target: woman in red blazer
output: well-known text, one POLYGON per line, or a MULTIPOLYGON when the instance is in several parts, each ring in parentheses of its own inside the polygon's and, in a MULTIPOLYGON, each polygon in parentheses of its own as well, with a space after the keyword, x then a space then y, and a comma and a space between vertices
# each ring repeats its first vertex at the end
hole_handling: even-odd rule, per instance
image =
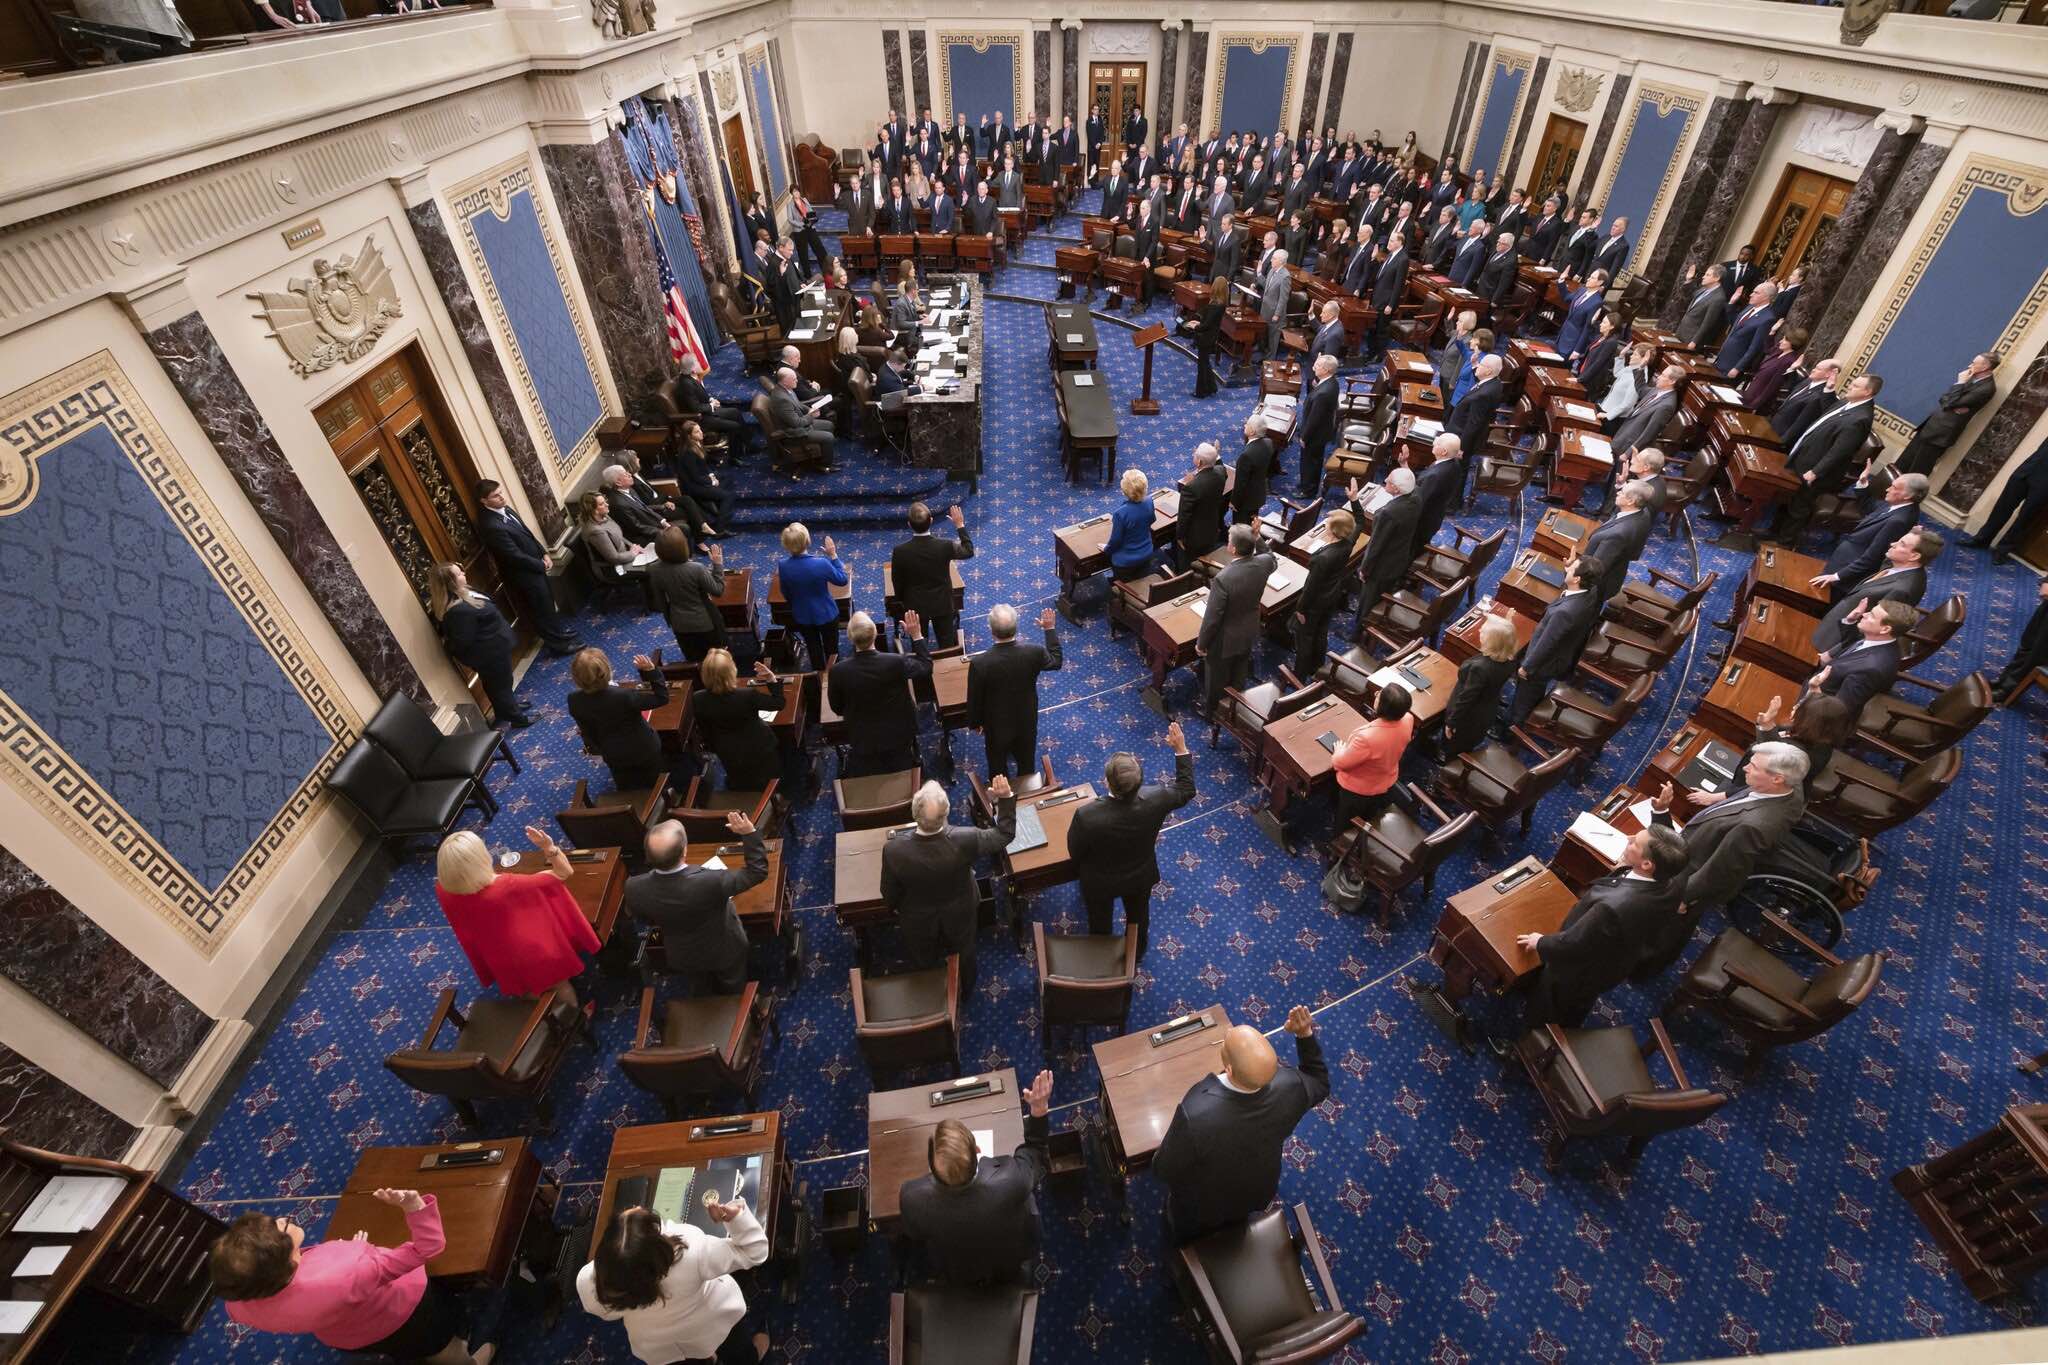
POLYGON ((601 946, 588 920, 564 885, 572 873, 567 857, 551 837, 530 825, 526 834, 550 864, 547 872, 529 874, 501 873, 493 865, 489 849, 473 831, 457 831, 442 842, 437 857, 437 897, 449 923, 483 987, 495 986, 506 996, 537 996, 557 986, 571 1003, 577 998, 569 980, 583 969, 582 953, 594 953, 601 946))

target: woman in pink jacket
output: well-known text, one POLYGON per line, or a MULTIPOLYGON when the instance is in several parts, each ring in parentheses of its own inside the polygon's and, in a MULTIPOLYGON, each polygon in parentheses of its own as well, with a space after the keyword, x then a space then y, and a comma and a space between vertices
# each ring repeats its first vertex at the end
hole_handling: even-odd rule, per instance
POLYGON ((286 1219, 250 1213, 239 1216, 210 1251, 210 1274, 232 1320, 270 1332, 310 1332, 325 1345, 344 1351, 382 1354, 400 1361, 444 1365, 488 1365, 495 1346, 469 1347, 463 1336, 461 1307, 449 1292, 430 1282, 423 1266, 446 1246, 436 1199, 410 1190, 379 1189, 374 1197, 403 1211, 412 1240, 393 1250, 371 1245, 360 1231, 353 1240, 305 1246, 305 1229, 286 1219))

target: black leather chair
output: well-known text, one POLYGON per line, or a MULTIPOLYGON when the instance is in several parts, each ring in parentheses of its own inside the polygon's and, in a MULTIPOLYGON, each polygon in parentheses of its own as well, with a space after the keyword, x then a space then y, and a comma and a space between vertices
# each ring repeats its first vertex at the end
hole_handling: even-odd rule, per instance
POLYGON ((1050 1055, 1054 1027, 1086 1029, 1091 1026, 1108 1026, 1116 1036, 1125 1033, 1135 987, 1138 942, 1132 934, 1048 934, 1043 923, 1034 919, 1032 926, 1039 992, 1042 1041, 1050 1055))
POLYGON ((1557 1169, 1563 1143, 1570 1138, 1609 1135, 1627 1136, 1626 1160, 1633 1161, 1653 1136, 1702 1122, 1726 1103, 1727 1095, 1691 1085, 1660 1019, 1651 1019, 1652 1042, 1639 1045, 1631 1027, 1564 1029, 1554 1024, 1530 1032, 1517 1042, 1514 1049, 1549 1112, 1554 1135, 1546 1139, 1546 1167, 1557 1169), (1662 1056, 1674 1079, 1674 1086, 1659 1086, 1649 1072, 1647 1057, 1653 1050, 1662 1056))
POLYGON ((1291 1208, 1299 1231, 1291 1233, 1282 1208, 1260 1211, 1242 1225, 1219 1230, 1178 1249, 1171 1264, 1175 1280, 1211 1358, 1232 1365, 1255 1362, 1265 1365, 1310 1361, 1327 1357, 1365 1330, 1365 1321, 1343 1309, 1326 1257, 1305 1202, 1291 1208), (1319 1307, 1311 1291, 1310 1272, 1325 1306, 1319 1307))
POLYGON ((1805 1041, 1836 1025, 1864 1003, 1877 985, 1888 953, 1883 949, 1844 961, 1779 917, 1766 911, 1764 918, 1772 937, 1798 947, 1822 965, 1811 979, 1804 977, 1769 947, 1735 928, 1724 929, 1687 969, 1675 990, 1668 1011, 1699 1009, 1712 1015, 1751 1045, 1743 1076, 1754 1076, 1770 1049, 1805 1041))
POLYGON ((444 988, 418 1047, 389 1054, 385 1066, 413 1089, 447 1098, 471 1129, 480 1128, 475 1100, 500 1098, 533 1103, 544 1127, 553 1121, 548 1089, 577 1033, 589 1034, 589 1026, 577 1005, 552 990, 537 999, 478 999, 465 1014, 454 1006, 454 988, 444 988), (436 1048, 437 1035, 451 1019, 458 1029, 453 1049, 436 1048))
POLYGON ((883 976, 863 973, 857 966, 849 972, 857 1041, 872 1074, 881 1074, 942 1062, 957 1065, 959 1056, 958 956, 949 955, 944 966, 883 976))
POLYGON ((350 802, 397 858, 405 858, 409 839, 425 835, 444 837, 458 822, 464 809, 473 805, 484 815, 486 823, 497 815, 498 805, 481 780, 473 776, 414 780, 391 754, 372 739, 362 738, 347 751, 327 779, 327 785, 350 802))
POLYGON ((418 703, 401 693, 388 698, 366 727, 364 732, 392 755, 414 780, 461 778, 480 780, 493 762, 504 761, 516 775, 523 771, 502 731, 493 729, 444 735, 418 703))
POLYGON ((1029 1365, 1039 1293, 1016 1286, 971 1287, 927 1283, 891 1296, 888 1365, 1029 1365))
POLYGON ((780 1043, 780 1028, 770 1000, 760 995, 757 983, 749 981, 738 995, 678 998, 666 1002, 658 1036, 652 1033, 656 991, 652 985, 642 991, 634 1044, 620 1059, 620 1067, 634 1084, 660 1097, 670 1120, 682 1117, 684 1101, 738 1094, 751 1110, 762 1067, 764 1032, 780 1043))

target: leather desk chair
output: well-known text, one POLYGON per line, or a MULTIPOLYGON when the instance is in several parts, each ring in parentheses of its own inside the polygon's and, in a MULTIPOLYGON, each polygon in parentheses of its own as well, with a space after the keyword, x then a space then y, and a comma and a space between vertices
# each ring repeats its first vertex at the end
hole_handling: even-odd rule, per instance
POLYGON ((1474 584, 1498 555, 1504 544, 1508 529, 1504 526, 1484 538, 1464 527, 1453 524, 1454 542, 1448 546, 1433 543, 1421 548, 1408 573, 1409 582, 1441 593, 1462 579, 1474 584))
POLYGON ((1329 651, 1322 666, 1316 672, 1316 678, 1328 684, 1337 695, 1355 708, 1370 709, 1378 688, 1368 680, 1383 664, 1361 645, 1354 644, 1342 651, 1329 651))
POLYGON ((1653 1136, 1700 1123, 1725 1104, 1726 1095, 1692 1086, 1660 1020, 1651 1020, 1652 1042, 1639 1046, 1631 1027, 1564 1029, 1552 1024, 1530 1032, 1516 1043, 1515 1050, 1545 1106, 1559 1135, 1547 1143, 1546 1166, 1555 1171, 1562 1143, 1574 1137, 1627 1136, 1626 1160, 1634 1160, 1653 1136), (1647 1058, 1652 1048, 1661 1054, 1674 1077, 1674 1087, 1659 1087, 1648 1069, 1647 1058))
POLYGON ((327 777, 326 785, 347 799, 398 859, 404 860, 410 838, 425 835, 443 837, 455 827, 465 809, 474 805, 489 822, 497 812, 497 802, 477 778, 411 779, 395 758, 372 739, 361 738, 350 748, 327 777))
POLYGON ((1521 835, 1528 836, 1535 805, 1563 778, 1567 768, 1578 758, 1578 750, 1567 746, 1549 754, 1520 726, 1512 728, 1511 735, 1538 761, 1527 766, 1505 742, 1489 740, 1476 749, 1453 757, 1439 771, 1439 789, 1475 811, 1496 837, 1510 820, 1519 819, 1521 835))
POLYGON ((1524 492, 1530 485, 1542 460, 1543 438, 1539 437, 1526 460, 1515 460, 1511 448, 1489 440, 1480 456, 1470 495, 1463 504, 1469 510, 1483 494, 1507 497, 1512 509, 1519 516, 1524 492))
POLYGON ((1435 873, 1446 858, 1464 843, 1479 818, 1470 810, 1451 816, 1415 784, 1405 784, 1410 799, 1438 822, 1432 830, 1397 802, 1371 821, 1355 816, 1347 829, 1339 832, 1334 845, 1338 860, 1346 870, 1381 893, 1379 925, 1388 928, 1399 893, 1419 879, 1422 883, 1422 901, 1426 907, 1432 900, 1435 873))
POLYGON ((762 1066, 764 1032, 780 1042, 780 1028, 770 999, 759 994, 758 983, 749 981, 737 995, 671 999, 664 1008, 658 1036, 652 1033, 656 991, 652 985, 643 989, 633 1047, 620 1057, 620 1067, 634 1084, 661 1098, 668 1119, 682 1118, 685 1101, 701 1101, 737 1094, 744 1098, 744 1109, 752 1109, 762 1066))
POLYGON ((1269 546, 1290 543, 1313 530, 1322 515, 1323 499, 1318 497, 1299 504, 1282 496, 1279 500, 1281 512, 1263 514, 1256 524, 1256 529, 1269 546))
POLYGON ((784 807, 778 795, 780 779, 772 779, 763 791, 714 790, 704 776, 700 775, 691 780, 680 805, 671 809, 667 815, 683 824, 690 842, 723 842, 731 836, 725 824, 727 815, 736 810, 748 817, 765 839, 776 837, 784 807))
POLYGON ((1843 961, 1773 913, 1764 914, 1774 931, 1820 961, 1823 969, 1808 981, 1777 954, 1735 928, 1724 929, 1684 972, 1665 1014, 1697 1008, 1710 1014, 1751 1045, 1743 1074, 1746 1080, 1757 1072, 1770 1049, 1802 1042, 1832 1027, 1860 1007, 1875 988, 1888 954, 1882 950, 1843 961))
POLYGON ((1671 661, 1679 649, 1692 635, 1699 616, 1697 609, 1686 612, 1654 634, 1643 634, 1612 620, 1602 621, 1589 639, 1579 661, 1580 667, 1619 680, 1659 674, 1671 661))
POLYGON ((661 819, 664 802, 645 789, 610 792, 593 798, 586 779, 577 780, 570 807, 556 813, 556 822, 572 845, 581 848, 618 848, 630 867, 642 866, 647 828, 661 819))
POLYGON ((761 430, 773 464, 777 468, 787 467, 798 473, 810 464, 830 465, 830 454, 815 443, 783 425, 774 415, 766 393, 755 395, 750 404, 750 410, 761 430))
POLYGON ((1209 745, 1213 750, 1217 745, 1220 731, 1228 731, 1255 765, 1263 752, 1263 737, 1267 726, 1299 711, 1327 694, 1330 689, 1326 683, 1316 679, 1303 686, 1286 665, 1280 665, 1281 681, 1255 684, 1242 690, 1232 687, 1227 687, 1210 729, 1209 745))
POLYGON ((888 1365, 1030 1365, 1038 1292, 1015 1286, 958 1286, 925 1283, 891 1296, 888 1365))
POLYGON ((743 357, 749 366, 762 366, 778 355, 783 342, 781 330, 771 314, 746 312, 729 286, 721 281, 714 281, 706 287, 719 329, 740 345, 743 357))
POLYGON ((1868 839, 1908 821, 1932 804, 1953 782, 1963 769, 1963 758, 1960 749, 1948 749, 1911 766, 1897 776, 1837 751, 1826 772, 1813 784, 1810 797, 1817 813, 1868 839))
POLYGON ((450 735, 442 733, 416 701, 401 693, 388 698, 363 731, 395 759, 410 778, 417 781, 455 778, 480 780, 494 761, 505 761, 516 775, 522 770, 502 732, 492 729, 450 735))
POLYGON ((1604 606, 1603 615, 1648 633, 1660 633, 1680 617, 1694 610, 1718 581, 1718 571, 1709 571, 1702 579, 1690 584, 1649 564, 1640 564, 1652 581, 1673 589, 1668 595, 1640 579, 1632 578, 1604 606))
MULTIPOLYGON (((997 801, 988 791, 986 781, 971 767, 966 773, 970 789, 970 812, 975 825, 984 828, 993 827, 997 801)), ((1012 795, 1019 798, 1060 787, 1050 755, 1041 755, 1039 769, 1029 774, 1021 775, 1011 781, 1012 795)))
POLYGON ((1136 937, 1128 932, 1108 935, 1079 934, 1073 935, 1048 934, 1043 923, 1034 919, 1032 927, 1040 1003, 1042 1042, 1050 1057, 1055 1027, 1086 1029, 1097 1025, 1110 1027, 1113 1035, 1125 1033, 1134 992, 1138 945, 1136 937))
POLYGON ((1177 573, 1156 572, 1134 580, 1113 580, 1108 601, 1108 622, 1112 639, 1120 628, 1136 634, 1141 630, 1145 609, 1192 591, 1203 585, 1202 579, 1193 572, 1177 573))
POLYGON ((881 976, 863 973, 858 966, 849 970, 857 1042, 872 1074, 878 1075, 937 1063, 958 1064, 959 1014, 958 955, 948 955, 944 966, 881 976))
MULTIPOLYGON (((1973 672, 1940 690, 1923 706, 1892 694, 1881 694, 1866 702, 1857 721, 1857 742, 1896 760, 1912 763, 1931 759, 1944 750, 1959 747, 1966 736, 1989 715, 1994 700, 1990 682, 1982 672, 1973 672)), ((1897 681, 1935 692, 1937 684, 1903 673, 1897 681)))
POLYGON ((1175 1282, 1212 1360, 1280 1365, 1324 1359, 1365 1330, 1365 1321, 1344 1310, 1306 1202, 1291 1208, 1298 1231, 1290 1233, 1285 1212, 1277 1207, 1253 1215, 1245 1224, 1216 1231, 1176 1250, 1171 1261, 1175 1282), (1310 1283, 1323 1299, 1319 1308, 1310 1283))
POLYGON ((1368 613, 1364 625, 1367 633, 1384 649, 1396 652, 1417 644, 1434 645, 1444 626, 1461 610, 1461 600, 1475 589, 1476 579, 1468 576, 1454 581, 1433 598, 1425 600, 1414 589, 1403 587, 1379 598, 1368 613))
POLYGON ((1953 594, 1939 606, 1922 614, 1920 620, 1906 632, 1901 641, 1901 669, 1910 669, 1922 664, 1954 636, 1964 623, 1966 616, 1966 600, 1962 594, 1953 594))
POLYGON ((477 999, 466 1013, 456 1008, 454 988, 443 989, 418 1047, 388 1054, 385 1067, 416 1091, 446 1097, 469 1128, 481 1127, 474 1102, 485 1099, 511 1099, 534 1105, 544 1128, 552 1123, 552 1108, 546 1092, 577 1034, 589 1035, 589 1026, 580 1009, 553 989, 537 999, 477 999), (437 1048, 437 1036, 451 1020, 458 1031, 452 1048, 437 1048))
POLYGON ((1626 683, 1588 667, 1582 659, 1575 681, 1554 686, 1525 721, 1530 731, 1554 743, 1571 746, 1580 750, 1579 781, 1613 736, 1631 720, 1657 681, 1656 675, 1645 673, 1626 683), (1607 700, 1580 683, 1598 681, 1614 691, 1614 696, 1607 700))
POLYGON ((864 830, 903 824, 911 819, 912 800, 923 781, 922 769, 913 769, 854 778, 834 778, 833 791, 841 829, 847 831, 864 830))
POLYGON ((1703 449, 1686 462, 1683 473, 1675 472, 1673 466, 1667 465, 1665 472, 1666 501, 1661 512, 1667 535, 1676 537, 1686 511, 1710 489, 1721 466, 1718 456, 1703 449))

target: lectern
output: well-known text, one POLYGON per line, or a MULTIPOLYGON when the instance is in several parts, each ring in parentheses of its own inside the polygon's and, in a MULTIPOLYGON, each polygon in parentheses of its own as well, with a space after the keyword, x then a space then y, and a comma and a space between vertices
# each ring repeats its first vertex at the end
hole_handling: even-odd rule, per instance
POLYGON ((1143 352, 1144 364, 1141 395, 1131 401, 1130 410, 1133 415, 1159 415, 1162 405, 1150 395, 1152 372, 1153 347, 1167 336, 1167 329, 1164 324, 1156 323, 1135 333, 1132 339, 1134 346, 1143 352))

